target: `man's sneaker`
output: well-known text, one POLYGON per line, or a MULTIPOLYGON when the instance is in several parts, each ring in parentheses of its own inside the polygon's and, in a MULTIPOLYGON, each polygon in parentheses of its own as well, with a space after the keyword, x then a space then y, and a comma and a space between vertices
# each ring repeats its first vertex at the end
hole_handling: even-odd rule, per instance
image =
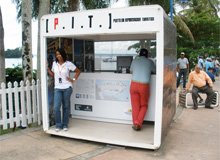
POLYGON ((193 109, 196 110, 198 109, 198 106, 194 106, 193 109))
POLYGON ((60 131, 60 128, 55 128, 55 131, 58 132, 60 131))
POLYGON ((140 131, 141 129, 140 125, 133 125, 132 128, 136 131, 140 131))
POLYGON ((213 107, 207 106, 204 107, 208 109, 213 109, 213 107))
POLYGON ((201 99, 200 98, 199 103, 202 103, 203 101, 203 99, 201 99))
POLYGON ((64 131, 68 131, 68 128, 66 127, 63 128, 64 131))

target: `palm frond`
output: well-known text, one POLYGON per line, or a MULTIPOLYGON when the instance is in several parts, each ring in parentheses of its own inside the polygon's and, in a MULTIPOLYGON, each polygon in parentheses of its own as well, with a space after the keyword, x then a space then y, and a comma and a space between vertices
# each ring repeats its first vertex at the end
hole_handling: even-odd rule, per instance
POLYGON ((195 43, 195 41, 194 37, 192 33, 186 24, 181 17, 182 16, 176 15, 174 17, 174 22, 177 28, 188 37, 189 37, 190 40, 194 43, 195 43))

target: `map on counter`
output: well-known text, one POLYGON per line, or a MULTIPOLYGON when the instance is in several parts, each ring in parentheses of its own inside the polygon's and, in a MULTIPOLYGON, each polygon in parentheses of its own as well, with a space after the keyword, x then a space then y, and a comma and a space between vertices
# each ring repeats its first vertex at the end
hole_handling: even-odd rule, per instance
POLYGON ((96 99, 98 100, 102 100, 119 101, 129 101, 129 97, 130 95, 129 91, 130 85, 130 81, 128 80, 96 80, 96 99))
POLYGON ((95 91, 94 93, 95 88, 94 81, 93 79, 82 79, 79 81, 77 81, 76 86, 76 98, 79 99, 94 99, 95 96, 94 95, 95 91))

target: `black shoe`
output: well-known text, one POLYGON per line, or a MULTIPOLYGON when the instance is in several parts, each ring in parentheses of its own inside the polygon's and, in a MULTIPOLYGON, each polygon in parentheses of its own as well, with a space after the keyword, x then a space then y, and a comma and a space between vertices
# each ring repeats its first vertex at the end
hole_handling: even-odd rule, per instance
POLYGON ((198 109, 198 106, 194 106, 193 109, 196 110, 198 109))
POLYGON ((207 106, 204 107, 208 109, 213 109, 213 107, 207 106))
POLYGON ((202 103, 203 101, 203 99, 201 99, 200 98, 199 103, 202 103))

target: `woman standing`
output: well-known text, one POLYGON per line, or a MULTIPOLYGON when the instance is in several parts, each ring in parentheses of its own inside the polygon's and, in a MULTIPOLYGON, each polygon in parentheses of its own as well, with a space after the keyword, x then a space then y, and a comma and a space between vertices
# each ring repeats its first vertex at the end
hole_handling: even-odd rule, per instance
POLYGON ((54 77, 55 82, 54 91, 54 105, 55 117, 56 129, 55 129, 58 133, 62 128, 65 132, 66 131, 68 130, 68 126, 70 109, 70 97, 72 93, 72 85, 78 77, 80 73, 80 71, 72 62, 68 61, 67 62, 67 57, 65 51, 62 49, 57 49, 55 55, 56 59, 53 63, 51 71, 48 67, 48 71, 50 75, 54 77), (70 71, 75 71, 74 78, 70 78, 70 71), (62 111, 63 115, 61 117, 61 110, 60 112, 61 105, 62 103, 62 111))

